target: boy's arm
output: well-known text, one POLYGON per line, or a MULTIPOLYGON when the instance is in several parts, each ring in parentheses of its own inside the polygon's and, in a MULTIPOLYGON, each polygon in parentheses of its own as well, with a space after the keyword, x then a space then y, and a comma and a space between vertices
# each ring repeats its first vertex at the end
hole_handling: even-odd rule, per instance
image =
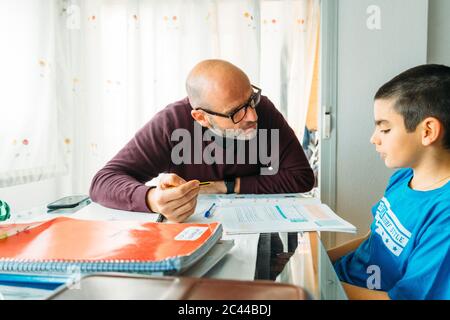
POLYGON ((383 291, 371 290, 366 288, 360 287, 343 282, 341 282, 343 289, 344 289, 349 300, 390 300, 390 298, 387 293, 388 292, 383 291))
POLYGON ((336 261, 341 257, 351 252, 356 250, 362 242, 369 238, 371 232, 369 230, 368 234, 363 237, 352 240, 341 245, 330 249, 327 252, 330 259, 333 264, 336 261))
MULTIPOLYGON (((372 290, 365 288, 349 284, 345 282, 341 282, 342 286, 346 293, 347 297, 351 300, 390 300, 390 298, 386 292, 382 291, 372 290)), ((340 246, 328 250, 328 254, 330 259, 333 263, 341 257, 357 249, 362 242, 369 238, 371 231, 370 231, 363 237, 352 240, 340 246)))

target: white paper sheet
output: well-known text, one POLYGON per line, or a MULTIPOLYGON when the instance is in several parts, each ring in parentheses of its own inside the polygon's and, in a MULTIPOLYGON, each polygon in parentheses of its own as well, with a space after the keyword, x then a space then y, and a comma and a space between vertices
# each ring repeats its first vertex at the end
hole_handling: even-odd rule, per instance
POLYGON ((203 222, 217 221, 223 223, 224 231, 228 234, 241 234, 275 232, 325 231, 348 232, 356 232, 356 228, 346 221, 338 216, 327 206, 321 203, 316 199, 302 199, 298 197, 272 196, 256 197, 240 196, 235 198, 215 196, 216 198, 210 197, 205 201, 200 202, 197 206, 195 214, 189 218, 187 222, 203 222), (204 214, 213 203, 217 203, 209 218, 205 218, 204 214))

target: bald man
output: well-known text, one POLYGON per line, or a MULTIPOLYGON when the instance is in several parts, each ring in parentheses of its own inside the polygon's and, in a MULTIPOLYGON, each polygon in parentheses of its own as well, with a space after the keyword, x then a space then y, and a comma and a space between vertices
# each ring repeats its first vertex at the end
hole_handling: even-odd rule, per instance
POLYGON ((189 74, 186 83, 188 97, 169 105, 153 117, 118 154, 101 169, 93 178, 90 190, 92 200, 108 207, 133 211, 162 213, 169 221, 182 222, 194 213, 199 193, 243 193, 248 194, 271 193, 289 193, 308 192, 314 185, 314 175, 297 138, 281 114, 267 98, 261 95, 261 90, 251 84, 246 74, 231 63, 221 60, 205 60, 196 65, 189 74), (157 187, 146 186, 145 183, 160 175, 157 187), (270 162, 264 155, 264 149, 271 154, 270 162), (200 186, 200 181, 210 181, 210 185, 200 186))

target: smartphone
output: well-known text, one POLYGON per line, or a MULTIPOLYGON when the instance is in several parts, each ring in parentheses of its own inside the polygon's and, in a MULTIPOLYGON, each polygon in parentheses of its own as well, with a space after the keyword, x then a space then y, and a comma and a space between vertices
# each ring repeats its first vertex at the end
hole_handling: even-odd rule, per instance
POLYGON ((70 208, 74 208, 86 202, 90 203, 90 199, 89 196, 83 195, 77 195, 73 196, 70 196, 64 197, 53 202, 47 205, 47 208, 51 210, 70 208))

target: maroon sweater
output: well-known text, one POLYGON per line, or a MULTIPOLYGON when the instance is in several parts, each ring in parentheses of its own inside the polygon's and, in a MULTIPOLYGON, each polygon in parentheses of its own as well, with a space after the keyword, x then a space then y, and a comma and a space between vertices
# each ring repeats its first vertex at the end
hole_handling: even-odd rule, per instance
MULTIPOLYGON (((267 97, 262 96, 260 103, 256 109, 258 117, 258 129, 279 129, 279 161, 278 172, 274 175, 260 175, 261 168, 270 166, 258 160, 256 164, 249 164, 249 160, 242 164, 237 164, 236 156, 233 164, 219 164, 215 163, 211 165, 194 163, 194 149, 192 149, 192 159, 191 164, 174 164, 171 159, 172 148, 180 142, 171 140, 172 133, 175 129, 182 128, 194 134, 194 121, 190 113, 192 109, 187 98, 169 105, 154 116, 115 157, 106 164, 93 178, 90 189, 90 196, 92 200, 108 207, 132 211, 149 212, 146 202, 146 194, 150 188, 144 183, 164 172, 176 174, 186 180, 214 181, 232 177, 240 177, 240 193, 247 194, 274 193, 289 193, 306 192, 312 189, 314 182, 314 175, 301 146, 293 131, 289 126, 281 114, 274 106, 267 97)), ((225 158, 227 144, 225 139, 216 141, 199 141, 202 145, 202 150, 211 143, 215 143, 223 149, 225 158)), ((246 159, 248 159, 248 141, 246 141, 246 159)), ((196 149, 200 145, 197 140, 196 149)), ((195 141, 190 144, 193 148, 195 141)), ((270 156, 270 151, 265 153, 270 156)))

